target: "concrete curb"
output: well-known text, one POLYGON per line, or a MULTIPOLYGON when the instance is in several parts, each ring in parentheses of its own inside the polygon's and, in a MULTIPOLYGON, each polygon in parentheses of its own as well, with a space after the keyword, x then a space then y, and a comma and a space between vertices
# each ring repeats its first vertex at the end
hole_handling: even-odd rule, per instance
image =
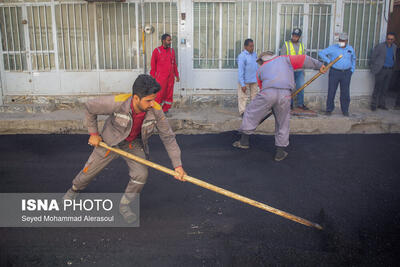
MULTIPOLYGON (((298 117, 292 116, 291 121, 291 134, 342 134, 365 133, 369 134, 388 133, 400 133, 400 111, 395 110, 370 112, 366 110, 360 110, 352 113, 351 117, 344 117, 340 114, 334 114, 331 116, 327 116, 320 114, 316 117, 298 117)), ((0 113, 0 134, 84 134, 88 132, 84 122, 84 114, 82 110, 58 110, 50 113, 0 113)), ((191 110, 172 110, 169 120, 172 128, 178 134, 197 134, 214 133, 237 130, 240 126, 241 120, 235 109, 213 108, 215 109, 191 110)), ((275 123, 272 117, 259 126, 257 132, 261 134, 274 134, 275 123)), ((106 116, 99 116, 99 127, 103 126, 106 116)))

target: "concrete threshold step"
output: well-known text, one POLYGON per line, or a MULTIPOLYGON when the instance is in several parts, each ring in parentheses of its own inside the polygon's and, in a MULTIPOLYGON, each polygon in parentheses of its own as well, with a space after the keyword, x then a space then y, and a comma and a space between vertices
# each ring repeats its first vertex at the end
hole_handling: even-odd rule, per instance
POLYGON ((56 107, 54 103, 46 103, 42 104, 38 103, 9 103, 0 106, 0 113, 47 113, 52 112, 56 110, 56 107))
MULTIPOLYGON (((363 133, 400 133, 400 111, 395 110, 371 112, 367 110, 359 110, 351 112, 351 117, 345 117, 340 114, 334 114, 331 116, 326 116, 321 113, 314 117, 302 117, 292 116, 290 124, 291 134, 340 134, 363 133)), ((84 110, 57 110, 57 111, 46 113, 0 113, 0 134, 66 134, 87 133, 87 129, 84 122, 84 110)), ((238 115, 236 109, 220 108, 208 108, 210 109, 187 110, 179 109, 171 110, 169 117, 170 125, 177 134, 197 134, 214 133, 237 130, 240 127, 241 119, 238 115)), ((275 122, 273 116, 257 128, 257 133, 264 134, 274 134, 275 122)), ((99 128, 103 126, 106 116, 99 116, 99 128)))

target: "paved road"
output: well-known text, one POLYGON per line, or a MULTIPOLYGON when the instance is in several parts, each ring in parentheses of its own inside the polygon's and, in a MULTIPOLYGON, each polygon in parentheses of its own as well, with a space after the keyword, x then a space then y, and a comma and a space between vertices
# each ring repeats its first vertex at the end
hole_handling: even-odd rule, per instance
MULTIPOLYGON (((231 144, 237 137, 235 133, 228 132, 220 134, 177 136, 178 142, 181 146, 185 170, 193 176, 316 222, 323 219, 327 230, 322 232, 304 226, 216 194, 188 183, 182 183, 155 170, 150 172, 150 178, 141 195, 141 226, 137 228, 0 228, 0 263, 12 266, 63 266, 214 266, 397 266, 400 248, 400 135, 330 135, 292 136, 288 159, 279 163, 273 161, 273 136, 252 136, 250 150, 242 151, 232 148, 231 144)), ((86 135, 10 135, 0 137, 0 192, 64 192, 70 185, 72 179, 84 164, 90 152, 86 135)), ((128 180, 127 168, 123 159, 117 159, 108 166, 88 188, 86 192, 122 192, 128 180)), ((170 161, 157 136, 151 138, 151 160, 170 167, 170 161)))

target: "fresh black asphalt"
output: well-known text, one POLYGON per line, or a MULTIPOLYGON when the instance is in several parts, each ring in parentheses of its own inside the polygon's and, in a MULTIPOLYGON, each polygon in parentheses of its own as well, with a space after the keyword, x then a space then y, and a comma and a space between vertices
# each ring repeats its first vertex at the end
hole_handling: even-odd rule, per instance
MULTIPOLYGON (((177 139, 182 151, 183 166, 189 175, 326 226, 324 231, 315 230, 188 183, 180 182, 156 170, 151 170, 148 181, 141 195, 141 226, 137 228, 0 228, 0 266, 397 266, 400 254, 400 135, 325 135, 291 136, 288 159, 278 163, 273 161, 274 143, 273 136, 251 136, 251 149, 244 151, 233 148, 230 144, 239 137, 235 132, 201 135, 178 135, 177 139)), ((65 192, 87 159, 92 148, 87 145, 87 135, 0 135, 0 192, 65 192)), ((117 158, 87 187, 86 192, 122 192, 128 181, 128 171, 124 161, 117 158)), ((158 136, 153 136, 150 141, 150 160, 171 168, 167 154, 158 136)))

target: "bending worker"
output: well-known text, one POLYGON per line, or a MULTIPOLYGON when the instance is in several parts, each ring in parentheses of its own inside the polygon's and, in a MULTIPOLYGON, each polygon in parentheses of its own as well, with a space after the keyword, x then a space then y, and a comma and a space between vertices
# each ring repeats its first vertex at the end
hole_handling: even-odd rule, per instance
MULTIPOLYGON (((160 89, 160 86, 155 79, 148 75, 143 74, 138 76, 133 85, 132 94, 127 94, 112 96, 101 96, 88 101, 86 104, 86 118, 88 129, 90 136, 88 144, 95 147, 84 167, 72 181, 72 186, 64 196, 64 199, 75 199, 80 191, 87 187, 94 177, 114 159, 118 157, 119 155, 97 145, 103 140, 110 146, 115 146, 125 151, 145 159, 149 152, 148 143, 149 138, 157 127, 161 139, 167 151, 173 166, 178 174, 175 178, 183 181, 184 172, 181 161, 181 151, 176 141, 175 136, 160 106, 154 101, 157 93, 160 89), (98 128, 97 115, 109 115, 100 135, 98 128)), ((138 163, 130 159, 124 158, 129 168, 130 179, 123 195, 119 206, 119 210, 126 222, 131 223, 137 220, 137 216, 132 211, 129 206, 136 194, 140 193, 146 182, 148 175, 148 167, 138 163)))
POLYGON ((286 158, 288 154, 284 149, 289 145, 289 127, 290 113, 291 91, 295 88, 294 75, 294 71, 301 68, 311 68, 318 69, 322 73, 326 72, 324 65, 320 62, 306 55, 282 56, 277 57, 274 52, 264 52, 260 55, 258 60, 262 64, 257 73, 257 78, 259 86, 261 90, 246 108, 241 126, 239 130, 242 134, 241 139, 233 143, 234 147, 249 149, 249 135, 254 133, 257 127, 272 109, 275 119, 275 143, 276 149, 275 160, 280 161, 286 158))

